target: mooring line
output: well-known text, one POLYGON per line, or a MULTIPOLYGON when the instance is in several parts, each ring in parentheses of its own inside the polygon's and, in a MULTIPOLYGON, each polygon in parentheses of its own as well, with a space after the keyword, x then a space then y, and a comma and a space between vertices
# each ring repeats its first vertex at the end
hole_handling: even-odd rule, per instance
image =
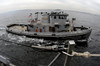
POLYGON ((54 59, 50 62, 48 66, 51 66, 54 62, 61 54, 62 53, 58 53, 54 59))
MULTIPOLYGON (((68 54, 67 52, 62 51, 62 53, 68 56, 82 56, 87 58, 93 56, 100 56, 100 54, 91 54, 88 52, 80 53, 73 51, 72 50, 72 54, 68 54)), ((28 46, 21 43, 18 43, 10 41, 3 39, 0 38, 0 40, 2 40, 7 42, 16 43, 14 44, 19 45, 32 48, 31 46, 28 46)), ((56 55, 59 56, 59 55, 60 54, 56 55)), ((56 60, 56 56, 55 59, 54 60, 56 60)), ((53 62, 54 62, 55 61, 53 61, 53 62)))
POLYGON ((90 56, 100 57, 100 54, 91 54, 91 53, 87 51, 87 52, 80 53, 73 51, 72 50, 72 54, 68 54, 67 52, 62 51, 62 53, 66 55, 71 57, 74 56, 81 56, 87 58, 92 57, 90 56))
POLYGON ((64 66, 66 65, 67 57, 67 55, 66 55, 64 63, 64 66))
POLYGON ((99 56, 100 58, 100 54, 91 54, 91 53, 87 51, 88 52, 79 53, 74 51, 73 50, 72 55, 77 56, 82 56, 86 58, 93 56, 98 57, 99 56))
POLYGON ((62 53, 68 56, 75 56, 73 55, 72 55, 66 52, 62 51, 62 53))

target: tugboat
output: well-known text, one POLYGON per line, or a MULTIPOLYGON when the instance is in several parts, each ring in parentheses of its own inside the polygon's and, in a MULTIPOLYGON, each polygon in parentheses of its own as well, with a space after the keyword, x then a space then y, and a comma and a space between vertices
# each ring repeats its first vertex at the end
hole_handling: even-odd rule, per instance
POLYGON ((71 22, 67 17, 68 17, 68 14, 67 14, 62 11, 53 11, 49 13, 47 12, 36 12, 35 14, 36 16, 33 20, 32 15, 32 13, 30 13, 29 18, 31 18, 29 22, 31 23, 29 24, 12 24, 8 25, 6 30, 7 32, 19 35, 23 35, 28 37, 37 38, 42 38, 48 40, 46 39, 55 40, 68 40, 81 41, 85 40, 87 42, 92 30, 91 28, 80 26, 82 27, 75 27, 73 21, 74 23, 75 17, 74 19, 73 17, 71 22))

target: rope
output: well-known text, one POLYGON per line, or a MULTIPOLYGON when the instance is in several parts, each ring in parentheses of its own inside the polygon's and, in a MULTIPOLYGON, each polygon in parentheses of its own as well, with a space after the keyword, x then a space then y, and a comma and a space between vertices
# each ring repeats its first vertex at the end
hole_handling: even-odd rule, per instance
POLYGON ((100 54, 90 54, 87 50, 87 52, 80 53, 73 51, 72 54, 68 54, 67 52, 61 52, 64 54, 68 56, 72 56, 70 57, 75 56, 81 56, 87 58, 91 57, 92 56, 100 56, 100 54))
POLYGON ((62 53, 58 53, 56 57, 50 62, 48 66, 51 66, 54 62, 60 55, 62 53))
POLYGON ((100 54, 89 54, 92 56, 100 56, 100 54))
POLYGON ((62 52, 62 53, 68 56, 75 56, 70 54, 69 54, 63 51, 62 52))
POLYGON ((72 54, 72 55, 77 56, 82 56, 87 58, 92 56, 96 56, 94 57, 99 56, 100 56, 100 54, 90 54, 89 52, 79 53, 73 51, 72 54))
MULTIPOLYGON (((93 56, 100 56, 100 54, 91 54, 88 52, 80 53, 73 51, 72 50, 72 54, 70 54, 66 52, 62 51, 62 53, 68 56, 72 56, 70 57, 75 56, 82 56, 87 58, 93 56)), ((0 38, 0 40, 7 41, 8 42, 15 43, 15 44, 23 46, 32 48, 33 47, 29 46, 23 44, 10 41, 3 39, 0 38)), ((49 66, 56 60, 60 54, 58 54, 56 59, 56 56, 54 59, 50 64, 50 65, 47 66, 49 66)))
POLYGON ((66 66, 66 62, 68 57, 66 56, 68 55, 66 55, 64 63, 64 66, 66 66))
POLYGON ((87 58, 91 56, 92 55, 88 52, 81 53, 75 52, 73 50, 72 55, 77 56, 82 56, 87 58))

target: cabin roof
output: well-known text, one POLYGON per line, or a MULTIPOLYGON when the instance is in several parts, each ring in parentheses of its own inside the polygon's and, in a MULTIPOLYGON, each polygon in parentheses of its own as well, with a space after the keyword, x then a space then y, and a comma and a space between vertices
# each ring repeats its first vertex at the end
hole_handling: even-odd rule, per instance
POLYGON ((52 12, 52 13, 48 15, 52 16, 68 16, 68 14, 59 12, 52 12))
POLYGON ((48 16, 68 16, 68 14, 51 14, 48 16))

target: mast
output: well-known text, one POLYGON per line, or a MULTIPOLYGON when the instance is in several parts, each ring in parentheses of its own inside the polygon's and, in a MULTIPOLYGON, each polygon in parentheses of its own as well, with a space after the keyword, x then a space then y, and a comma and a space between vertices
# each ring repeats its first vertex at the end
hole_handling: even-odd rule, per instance
POLYGON ((38 14, 39 12, 34 13, 36 14, 36 18, 38 21, 38 14))

